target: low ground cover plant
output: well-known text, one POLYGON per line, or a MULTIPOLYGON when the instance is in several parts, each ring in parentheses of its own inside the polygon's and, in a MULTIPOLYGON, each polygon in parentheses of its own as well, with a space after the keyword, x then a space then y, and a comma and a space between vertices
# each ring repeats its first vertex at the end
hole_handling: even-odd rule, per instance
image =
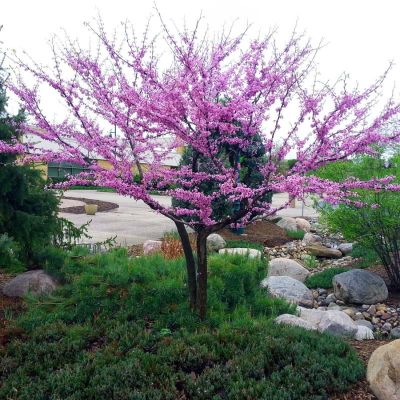
POLYGON ((297 240, 302 240, 304 238, 305 232, 302 230, 286 230, 286 234, 292 239, 297 240))
POLYGON ((325 270, 321 272, 316 273, 306 279, 305 283, 307 287, 312 289, 321 288, 328 289, 333 287, 332 280, 334 276, 349 270, 348 268, 340 267, 335 268, 330 268, 325 270))
POLYGON ((293 307, 281 300, 270 298, 260 287, 259 282, 265 275, 265 261, 230 255, 214 255, 210 257, 209 288, 209 313, 204 321, 191 311, 186 300, 186 277, 183 259, 165 261, 160 255, 130 259, 122 248, 106 254, 89 256, 80 248, 50 268, 67 283, 50 297, 28 299, 28 310, 14 323, 22 332, 21 336, 13 338, 6 348, 1 350, 0 398, 24 400, 61 399, 68 400, 103 399, 192 400, 243 399, 321 399, 346 388, 362 376, 363 368, 351 347, 339 339, 300 329, 273 324, 272 317, 285 312, 294 312, 293 307))

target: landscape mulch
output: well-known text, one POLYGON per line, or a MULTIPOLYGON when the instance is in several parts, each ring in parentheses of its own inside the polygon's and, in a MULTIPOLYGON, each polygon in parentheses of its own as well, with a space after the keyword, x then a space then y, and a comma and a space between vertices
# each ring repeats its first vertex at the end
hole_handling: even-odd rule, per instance
POLYGON ((224 228, 224 229, 218 232, 225 240, 241 240, 261 244, 265 246, 270 247, 280 246, 284 244, 293 240, 288 237, 284 229, 278 226, 273 222, 266 220, 260 220, 248 225, 245 229, 245 233, 242 235, 238 235, 233 232, 228 228, 224 228))
MULTIPOLYGON (((98 206, 98 212, 107 212, 115 209, 119 207, 119 205, 115 203, 97 200, 84 198, 68 197, 64 196, 63 199, 75 200, 83 202, 86 204, 94 204, 98 206)), ((81 206, 75 206, 60 208, 60 212, 76 214, 85 214, 86 212, 84 207, 83 205, 81 206)))

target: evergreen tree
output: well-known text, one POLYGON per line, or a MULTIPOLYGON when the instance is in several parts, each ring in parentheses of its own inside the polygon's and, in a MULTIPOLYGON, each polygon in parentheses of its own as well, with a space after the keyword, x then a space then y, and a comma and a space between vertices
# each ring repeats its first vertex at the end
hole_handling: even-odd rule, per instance
MULTIPOLYGON (((57 228, 57 211, 59 201, 53 192, 45 190, 45 182, 39 171, 27 166, 16 164, 17 155, 4 153, 0 155, 0 236, 11 238, 22 262, 29 266, 34 266, 36 256, 49 244, 57 228)), ((23 111, 14 116, 7 114, 7 100, 5 86, 5 71, 0 62, 0 140, 7 142, 20 138, 19 126, 24 119, 23 111)), ((3 240, 4 246, 0 246, 0 258, 7 259, 6 254, 9 250, 10 244, 9 240, 3 240)))

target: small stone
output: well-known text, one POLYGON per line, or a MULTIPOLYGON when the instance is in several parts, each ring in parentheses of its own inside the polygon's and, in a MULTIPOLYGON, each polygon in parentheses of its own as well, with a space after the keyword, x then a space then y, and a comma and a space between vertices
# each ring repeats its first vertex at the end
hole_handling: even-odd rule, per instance
POLYGON ((373 329, 373 324, 369 321, 361 319, 362 320, 357 320, 356 319, 355 324, 361 326, 365 326, 371 329, 372 331, 373 329))
POLYGON ((365 318, 367 319, 371 318, 370 314, 368 312, 364 312, 362 313, 365 318))
POLYGON ((354 317, 356 313, 355 309, 351 308, 347 308, 349 309, 345 309, 342 311, 351 317, 354 318, 354 317))
POLYGON ((381 319, 385 320, 389 320, 387 319, 391 318, 391 314, 387 313, 383 313, 385 314, 381 315, 381 319))
POLYGON ((328 306, 328 310, 337 310, 341 311, 342 308, 338 305, 332 302, 332 304, 331 302, 328 306))
POLYGON ((376 306, 374 305, 370 305, 372 306, 369 306, 367 310, 369 314, 373 315, 375 314, 377 310, 376 311, 376 306))
POLYGON ((360 320, 364 319, 364 315, 360 312, 356 312, 358 313, 355 313, 354 318, 356 320, 360 320))
POLYGON ((345 304, 345 302, 341 300, 336 300, 336 304, 344 306, 345 304))
POLYGON ((331 303, 336 301, 336 298, 334 294, 332 293, 330 294, 326 297, 325 302, 327 305, 331 303))
POLYGON ((395 339, 399 339, 400 337, 400 327, 397 327, 393 328, 390 332, 390 334, 391 338, 395 339))
POLYGON ((387 331, 391 331, 392 327, 393 326, 389 323, 387 322, 383 324, 382 327, 383 330, 389 332, 387 331))

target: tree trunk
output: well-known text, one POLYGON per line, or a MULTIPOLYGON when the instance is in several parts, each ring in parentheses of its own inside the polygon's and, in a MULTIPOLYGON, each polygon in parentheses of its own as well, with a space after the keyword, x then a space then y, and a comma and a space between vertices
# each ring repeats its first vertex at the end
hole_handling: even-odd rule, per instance
POLYGON ((196 265, 192 249, 187 231, 184 224, 180 222, 175 222, 181 241, 185 257, 186 263, 188 282, 189 297, 189 301, 191 309, 196 309, 197 297, 197 286, 196 269, 196 265))
POLYGON ((207 305, 207 246, 206 248, 207 238, 208 234, 203 231, 199 231, 197 238, 197 308, 200 318, 204 319, 206 315, 207 305))

